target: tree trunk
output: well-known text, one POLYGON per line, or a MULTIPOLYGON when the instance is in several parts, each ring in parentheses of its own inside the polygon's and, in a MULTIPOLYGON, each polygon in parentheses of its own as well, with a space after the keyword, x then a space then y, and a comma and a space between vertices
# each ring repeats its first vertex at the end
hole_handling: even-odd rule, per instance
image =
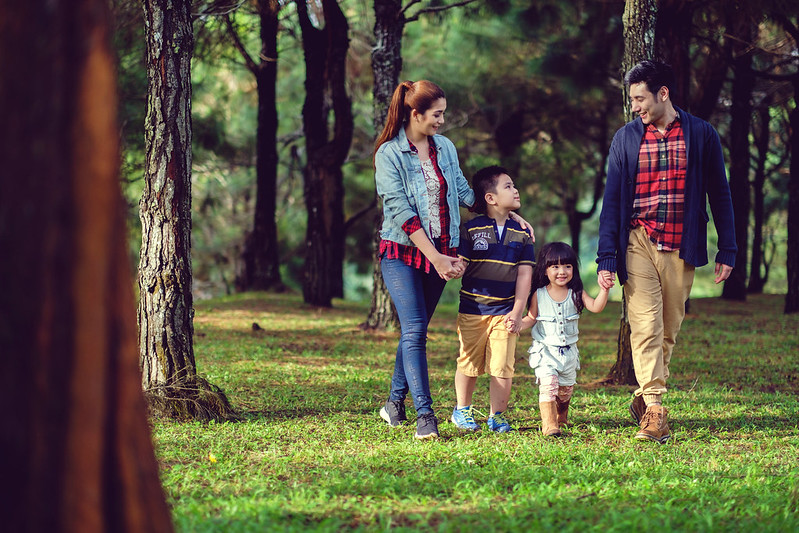
MULTIPOLYGON (((623 74, 642 60, 655 58, 655 32, 657 16, 657 0, 627 0, 623 17, 625 46, 624 51, 622 68, 623 74)), ((617 346, 617 358, 606 380, 610 383, 633 385, 637 383, 634 372, 630 339, 630 327, 626 303, 623 303, 621 312, 617 346)), ((624 100, 623 105, 625 118, 629 119, 631 115, 631 108, 629 98, 629 88, 622 84, 624 100)), ((623 301, 626 302, 626 287, 622 286, 623 301)))
POLYGON ((145 29, 147 44, 148 100, 145 128, 146 155, 144 189, 140 203, 142 234, 139 270, 139 344, 143 386, 154 412, 176 417, 223 418, 233 414, 223 393, 197 376, 193 348, 193 313, 191 257, 191 79, 190 66, 193 49, 190 1, 145 0, 145 29))
MULTIPOLYGON (((627 0, 625 6, 622 19, 623 23, 624 52, 622 62, 622 76, 631 68, 642 60, 655 58, 655 37, 657 17, 657 0, 627 0)), ((623 99, 623 106, 625 121, 630 120, 631 114, 631 108, 629 98, 629 88, 622 83, 623 99)))
POLYGON ((753 183, 754 202, 753 209, 753 236, 750 273, 747 291, 754 294, 762 293, 767 277, 763 272, 765 267, 764 252, 763 229, 765 221, 765 192, 766 172, 765 168, 768 156, 770 129, 770 107, 764 102, 757 111, 757 127, 753 129, 754 142, 757 149, 757 158, 753 183))
MULTIPOLYGON (((281 7, 279 0, 261 0, 257 2, 260 21, 261 50, 259 55, 260 61, 254 62, 242 47, 240 51, 245 57, 245 61, 256 79, 258 102, 256 145, 256 196, 253 227, 252 231, 247 237, 243 254, 244 269, 237 281, 238 290, 267 290, 280 291, 284 290, 279 271, 279 251, 276 212, 278 161, 277 145, 278 115, 276 104, 277 63, 278 51, 277 47, 278 15, 281 7)), ((233 35, 239 45, 238 35, 233 35)), ((229 24, 229 32, 235 32, 229 24)))
POLYGON ((749 137, 751 126, 752 107, 751 101, 755 78, 751 69, 752 61, 751 44, 754 32, 753 24, 747 13, 740 8, 730 8, 728 28, 733 37, 731 65, 733 73, 730 136, 729 142, 730 166, 730 191, 735 217, 735 228, 737 248, 736 265, 730 276, 724 283, 722 299, 744 301, 746 297, 748 234, 750 207, 750 184, 749 180, 750 162, 749 137))
POLYGON ((349 42, 347 21, 338 3, 332 0, 322 0, 324 29, 317 29, 312 25, 305 1, 296 2, 301 27, 306 67, 306 96, 303 108, 303 123, 306 140, 307 162, 303 172, 305 200, 308 217, 306 236, 305 276, 303 285, 304 301, 312 305, 329 307, 333 297, 343 297, 343 268, 345 237, 345 224, 343 204, 344 193, 342 167, 350 148, 354 128, 350 100, 346 92, 346 60, 349 42), (328 122, 330 108, 335 119, 331 138, 328 122))
POLYGON ((115 55, 110 46, 108 4, 102 1, 50 2, 32 0, 25 2, 3 2, 0 11, 0 109, 5 131, 0 147, 4 176, 0 181, 0 247, 5 255, 0 264, 0 278, 6 281, 0 295, 0 351, 3 355, 3 369, 0 373, 0 404, 5 406, 0 442, 3 453, 0 497, 3 503, 3 530, 41 532, 171 532, 171 518, 159 480, 138 373, 134 305, 124 215, 126 208, 119 189, 119 134, 116 103, 115 55))
MULTIPOLYGON (((374 0, 375 24, 374 28, 375 42, 371 58, 373 74, 373 123, 376 134, 382 131, 392 95, 399 82, 399 76, 402 67, 401 46, 402 36, 405 20, 402 11, 402 2, 398 0, 374 0)), ((399 325, 398 318, 382 276, 380 268, 378 254, 380 238, 379 231, 382 224, 382 210, 378 209, 378 215, 375 221, 375 236, 373 246, 373 284, 371 304, 368 317, 361 327, 368 329, 397 329, 399 325)))
POLYGON ((661 0, 658 6, 656 36, 657 34, 658 50, 664 54, 663 60, 671 65, 675 74, 676 84, 670 95, 670 99, 688 112, 692 111, 690 95, 690 76, 692 69, 690 51, 693 11, 697 7, 694 3, 681 0, 661 0))
MULTIPOLYGON (((788 216, 787 231, 788 235, 787 244, 787 291, 784 310, 785 314, 799 312, 799 106, 795 106, 790 115, 790 175, 788 185, 788 216)), ((799 96, 799 75, 794 75, 792 79, 795 101, 799 96)))

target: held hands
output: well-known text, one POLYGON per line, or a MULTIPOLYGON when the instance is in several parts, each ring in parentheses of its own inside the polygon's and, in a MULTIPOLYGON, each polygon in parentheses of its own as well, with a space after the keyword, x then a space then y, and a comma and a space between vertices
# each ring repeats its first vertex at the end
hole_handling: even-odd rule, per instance
POLYGON ((522 318, 523 312, 518 312, 512 311, 504 316, 504 321, 507 331, 515 334, 520 332, 522 325, 522 318))
POLYGON ((606 270, 598 271, 598 277, 597 281, 600 289, 609 290, 614 286, 615 280, 615 272, 611 272, 606 270))
POLYGON ((727 279, 728 279, 731 274, 733 267, 719 263, 715 263, 715 283, 718 284, 727 279))
POLYGON ((446 281, 462 277, 465 271, 465 265, 462 259, 439 254, 437 258, 432 263, 439 276, 446 281))

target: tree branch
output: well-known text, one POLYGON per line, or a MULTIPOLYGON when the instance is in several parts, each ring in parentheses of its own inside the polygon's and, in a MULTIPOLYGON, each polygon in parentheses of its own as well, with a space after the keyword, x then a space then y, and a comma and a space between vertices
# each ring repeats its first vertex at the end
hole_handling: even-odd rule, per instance
MULTIPOLYGON (((406 23, 417 20, 420 15, 424 14, 444 11, 449 9, 466 5, 476 2, 478 0, 462 0, 452 4, 448 4, 443 6, 431 7, 421 9, 412 16, 406 18, 406 23)), ((414 4, 419 2, 421 0, 413 0, 403 9, 403 13, 414 4)))
POLYGON ((232 21, 229 14, 224 15, 225 24, 232 39, 235 47, 241 54, 245 62, 247 68, 255 75, 257 76, 258 66, 246 50, 242 42, 238 33, 233 25, 232 21))

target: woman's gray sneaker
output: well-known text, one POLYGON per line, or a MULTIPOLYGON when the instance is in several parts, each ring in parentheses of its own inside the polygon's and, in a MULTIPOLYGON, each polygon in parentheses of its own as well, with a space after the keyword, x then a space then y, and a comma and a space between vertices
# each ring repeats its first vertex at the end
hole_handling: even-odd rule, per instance
POLYGON ((439 437, 438 426, 438 422, 433 413, 429 413, 418 416, 417 420, 417 428, 415 436, 416 439, 426 439, 439 437))
POLYGON ((403 425, 407 420, 405 409, 404 401, 396 401, 388 400, 384 406, 380 410, 380 416, 392 427, 403 425))

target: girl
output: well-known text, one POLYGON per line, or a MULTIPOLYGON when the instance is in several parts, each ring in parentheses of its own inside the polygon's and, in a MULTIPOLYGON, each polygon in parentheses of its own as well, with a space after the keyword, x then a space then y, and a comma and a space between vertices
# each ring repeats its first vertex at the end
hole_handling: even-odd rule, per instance
MULTIPOLYGON (((438 438, 437 420, 432 409, 426 355, 427 328, 447 280, 461 277, 466 267, 457 256, 460 220, 459 206, 469 207, 474 204, 474 194, 460 168, 456 149, 451 141, 437 132, 444 123, 446 100, 442 88, 429 81, 403 81, 394 91, 383 130, 376 141, 374 157, 376 188, 384 206, 379 251, 382 276, 396 308, 401 328, 389 398, 379 414, 390 426, 399 426, 407 422, 404 401, 409 391, 417 413, 416 439, 438 438)), ((515 219, 531 230, 529 225, 514 214, 515 219)))
POLYGON ((584 291, 578 268, 578 257, 570 246, 561 242, 554 242, 541 247, 534 271, 528 313, 522 320, 522 329, 532 326, 532 345, 529 350, 529 365, 534 368, 539 388, 539 404, 542 420, 542 431, 545 436, 557 437, 561 435, 560 427, 566 425, 569 405, 576 379, 576 372, 580 367, 577 347, 578 333, 577 323, 583 307, 597 314, 603 310, 607 302, 609 289, 603 287, 595 300, 584 291))

